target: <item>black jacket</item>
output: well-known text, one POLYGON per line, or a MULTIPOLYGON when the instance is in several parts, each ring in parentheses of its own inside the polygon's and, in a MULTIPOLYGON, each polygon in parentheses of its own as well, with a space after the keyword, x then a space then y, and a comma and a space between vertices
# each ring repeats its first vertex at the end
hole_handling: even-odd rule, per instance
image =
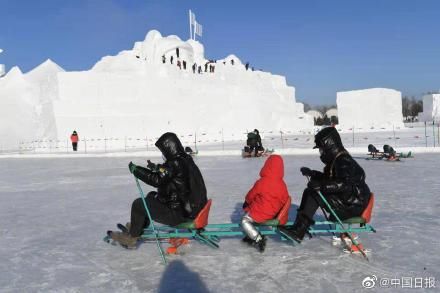
POLYGON ((313 171, 311 179, 320 183, 320 189, 336 212, 341 218, 345 218, 359 216, 366 207, 370 197, 370 190, 365 181, 366 176, 364 171, 359 165, 344 148, 337 132, 332 126, 326 129, 317 134, 315 141, 321 152, 321 159, 326 165, 323 172, 313 171))
POLYGON ((246 144, 249 146, 256 147, 262 147, 262 145, 261 136, 260 136, 258 131, 256 131, 248 133, 248 136, 246 144))
POLYGON ((182 145, 177 136, 173 133, 166 133, 158 139, 155 145, 159 148, 166 160, 163 164, 159 164, 149 168, 145 168, 137 166, 133 173, 135 177, 152 186, 158 188, 158 200, 165 204, 172 209, 181 210, 185 217, 194 218, 207 202, 206 188, 200 171, 190 155, 186 154, 182 145))

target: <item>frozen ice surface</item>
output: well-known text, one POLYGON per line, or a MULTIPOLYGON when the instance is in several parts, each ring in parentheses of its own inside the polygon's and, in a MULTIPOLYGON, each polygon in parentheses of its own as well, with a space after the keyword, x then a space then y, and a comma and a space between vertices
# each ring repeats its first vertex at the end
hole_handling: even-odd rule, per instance
MULTIPOLYGON (((361 234, 361 240, 372 252, 369 263, 360 256, 344 254, 339 247, 332 246, 330 238, 323 236, 304 241, 300 246, 293 247, 275 237, 269 239, 266 252, 261 254, 241 243, 240 238, 223 238, 220 243, 220 249, 216 250, 192 241, 184 255, 170 257, 168 267, 162 264, 155 244, 145 243, 133 252, 101 241, 107 229, 116 229, 116 223, 128 221, 131 203, 138 195, 134 180, 126 167, 130 160, 138 164, 146 164, 147 157, 115 158, 68 158, 0 159, 0 292, 9 292, 364 292, 361 283, 364 278, 373 274, 380 278, 409 277, 440 277, 439 204, 440 183, 438 179, 439 154, 420 154, 415 158, 399 162, 367 161, 355 155, 367 174, 367 181, 376 198, 372 224, 377 230, 377 234, 361 234)), ((195 157, 205 178, 209 197, 214 199, 210 214, 210 223, 230 222, 239 218, 241 205, 245 194, 255 181, 265 158, 243 159, 239 156, 195 157)), ((323 167, 317 155, 285 155, 285 177, 294 205, 298 205, 306 180, 299 173, 300 166, 308 166, 319 170, 323 167)), ((294 219, 295 209, 292 205, 289 218, 294 219)), ((142 185, 145 191, 152 190, 148 186, 142 185)), ((403 289, 387 290, 400 293, 403 289)))

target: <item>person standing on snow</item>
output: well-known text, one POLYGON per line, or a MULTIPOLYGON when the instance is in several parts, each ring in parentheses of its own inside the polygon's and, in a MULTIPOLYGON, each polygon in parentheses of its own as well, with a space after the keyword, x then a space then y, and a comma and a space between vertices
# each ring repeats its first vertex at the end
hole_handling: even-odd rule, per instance
POLYGON ((270 155, 260 172, 260 176, 246 196, 243 208, 246 213, 241 220, 241 225, 246 235, 243 241, 254 247, 260 252, 264 252, 266 244, 266 237, 260 234, 253 224, 258 223, 262 223, 269 220, 274 219, 286 203, 289 196, 286 184, 283 179, 284 175, 284 166, 282 157, 278 155, 270 155))
POLYGON ((72 144, 73 151, 77 151, 77 147, 79 139, 77 132, 74 130, 70 137, 72 144))
POLYGON ((177 46, 176 51, 176 55, 178 59, 180 57, 179 54, 180 56, 179 52, 180 54, 179 49, 177 46))
MULTIPOLYGON (((190 155, 186 154, 182 145, 176 134, 168 132, 162 135, 155 144, 162 153, 165 158, 165 162, 157 165, 148 161, 147 169, 129 162, 129 170, 134 176, 147 184, 157 188, 157 191, 152 191, 147 194, 146 201, 150 214, 153 220, 166 225, 175 226, 181 223, 193 220, 207 202, 207 193, 202 174, 190 155)), ((132 204, 131 213, 131 222, 127 224, 128 233, 108 231, 108 233, 111 238, 127 248, 136 248, 136 244, 144 229, 150 225, 149 219, 141 198, 137 198, 132 204)))
POLYGON ((344 148, 340 137, 336 129, 332 127, 327 127, 318 132, 315 137, 315 148, 319 148, 321 161, 325 164, 324 172, 312 170, 304 166, 300 170, 303 175, 311 178, 306 188, 304 191, 294 224, 290 227, 280 227, 281 230, 298 242, 301 242, 307 232, 309 227, 314 224, 313 217, 317 209, 320 207, 330 211, 317 192, 321 192, 340 219, 343 220, 353 217, 360 216, 367 206, 370 198, 370 190, 365 181, 365 172, 344 148))

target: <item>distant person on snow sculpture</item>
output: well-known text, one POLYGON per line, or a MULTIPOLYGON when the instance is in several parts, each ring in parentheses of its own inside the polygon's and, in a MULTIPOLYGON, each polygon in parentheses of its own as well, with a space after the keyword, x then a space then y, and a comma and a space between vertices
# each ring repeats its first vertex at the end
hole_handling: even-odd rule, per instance
POLYGON ((266 161, 260 172, 260 177, 249 191, 246 196, 243 208, 246 213, 241 220, 241 225, 246 235, 243 239, 243 241, 254 247, 260 252, 264 252, 266 244, 266 237, 260 234, 253 224, 258 223, 262 223, 269 220, 274 219, 286 203, 289 196, 286 184, 283 179, 284 175, 284 166, 282 157, 278 155, 271 155, 266 161))
POLYGON ((186 61, 184 60, 182 61, 183 69, 186 70, 186 61))
POLYGON ((249 63, 248 61, 245 65, 246 71, 248 71, 249 67, 249 63))
MULTIPOLYGON (((193 220, 207 203, 207 193, 202 174, 190 155, 186 154, 182 145, 176 134, 168 132, 162 135, 155 144, 159 149, 164 157, 165 161, 163 164, 154 164, 148 160, 147 168, 135 165, 131 161, 128 166, 130 171, 134 176, 147 184, 157 188, 157 191, 152 191, 147 194, 146 201, 151 216, 154 221, 167 225, 175 226, 181 223, 193 220)), ((138 198, 132 203, 131 214, 131 222, 125 225, 129 233, 108 231, 109 236, 126 248, 136 248, 137 241, 143 232, 150 224, 142 199, 138 198)))
POLYGON ((77 151, 77 147, 79 139, 77 132, 74 130, 70 137, 72 144, 73 151, 77 151))
POLYGON ((164 65, 166 63, 166 59, 165 55, 162 55, 162 61, 164 65))
POLYGON ((176 51, 176 55, 178 59, 180 57, 179 54, 180 56, 179 52, 180 54, 179 49, 177 46, 176 51))
POLYGON ((197 66, 197 65, 195 62, 192 66, 192 70, 194 74, 195 74, 197 66))
POLYGON ((173 61, 174 57, 172 55, 170 58, 170 63, 173 64, 173 61))
POLYGON ((337 131, 334 127, 327 127, 318 132, 315 137, 315 148, 319 148, 321 161, 325 164, 324 172, 312 170, 304 166, 300 170, 303 175, 311 178, 306 188, 304 191, 294 224, 281 230, 298 242, 302 241, 310 226, 314 224, 313 216, 320 206, 329 212, 328 208, 318 193, 321 192, 340 219, 343 220, 354 217, 360 216, 367 206, 370 198, 370 190, 365 181, 365 172, 344 148, 340 137, 337 131))
POLYGON ((254 129, 254 131, 247 134, 247 139, 246 143, 249 148, 249 152, 252 154, 253 150, 255 153, 255 157, 257 156, 259 151, 264 151, 264 149, 262 145, 261 137, 259 134, 259 133, 258 129, 254 129))
POLYGON ((180 70, 181 68, 181 62, 179 59, 177 62, 177 68, 178 66, 180 70))

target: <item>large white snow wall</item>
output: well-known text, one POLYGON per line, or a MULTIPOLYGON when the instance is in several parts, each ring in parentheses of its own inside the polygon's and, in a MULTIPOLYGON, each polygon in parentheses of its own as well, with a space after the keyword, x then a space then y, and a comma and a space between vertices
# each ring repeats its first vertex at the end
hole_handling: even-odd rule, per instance
POLYGON ((66 138, 75 128, 82 137, 156 137, 166 131, 173 131, 181 135, 196 133, 217 138, 222 131, 225 138, 242 137, 244 131, 257 128, 263 131, 312 131, 314 121, 304 113, 302 104, 295 101, 295 88, 286 85, 285 77, 259 71, 246 71, 239 59, 232 55, 215 63, 215 73, 204 72, 204 65, 207 61, 203 55, 204 49, 202 44, 191 40, 184 42, 175 36, 163 37, 156 31, 150 31, 143 42, 137 42, 132 50, 120 52, 117 56, 106 56, 90 70, 81 72, 66 72, 58 74, 59 90, 59 100, 53 105, 59 138, 66 138), (180 50, 180 60, 187 60, 187 70, 179 70, 176 64, 175 50, 178 46, 180 50), (202 66, 202 74, 193 74, 191 67, 194 62, 202 66), (166 64, 162 64, 162 55, 167 56, 166 64), (174 55, 174 64, 170 64, 169 58, 174 55), (234 66, 230 62, 231 58, 235 59, 234 66))
POLYGON ((401 128, 403 127, 402 105, 401 92, 392 89, 380 88, 372 88, 370 89, 357 90, 341 92, 337 92, 337 106, 339 123, 338 128, 344 131, 354 128, 358 130, 384 129, 401 128))
POLYGON ((419 114, 419 120, 422 121, 433 121, 437 122, 440 121, 440 94, 428 94, 423 97, 423 112, 419 114))

